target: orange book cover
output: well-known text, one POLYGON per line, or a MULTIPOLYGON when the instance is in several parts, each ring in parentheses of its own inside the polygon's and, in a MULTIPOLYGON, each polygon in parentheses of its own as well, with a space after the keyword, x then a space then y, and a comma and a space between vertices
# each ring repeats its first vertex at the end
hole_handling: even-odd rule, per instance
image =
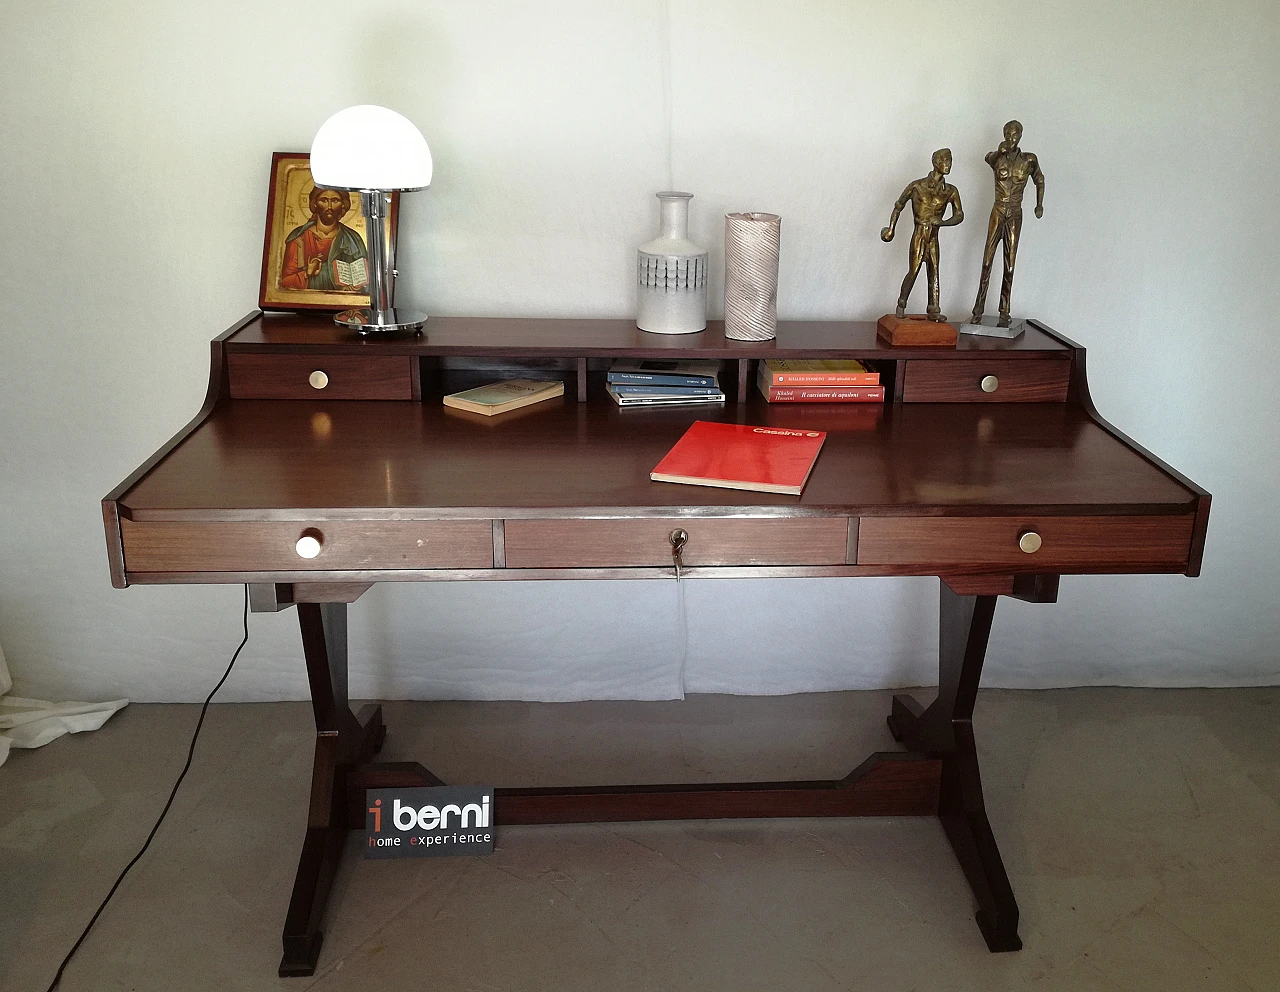
POLYGON ((768 359, 760 362, 760 371, 771 386, 788 385, 875 386, 880 384, 880 373, 869 369, 861 362, 856 360, 788 359, 768 359))
POLYGON ((825 440, 826 432, 701 421, 696 421, 650 473, 651 479, 658 481, 796 495, 801 493, 825 440))

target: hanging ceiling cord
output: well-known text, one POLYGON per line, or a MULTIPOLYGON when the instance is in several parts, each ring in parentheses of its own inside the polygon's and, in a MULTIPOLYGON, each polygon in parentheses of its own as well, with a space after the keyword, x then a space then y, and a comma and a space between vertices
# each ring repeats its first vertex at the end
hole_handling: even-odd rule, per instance
POLYGON ((221 678, 205 700, 192 736, 185 764, 175 782, 164 807, 141 848, 120 874, 75 943, 62 961, 46 992, 53 992, 58 986, 67 965, 80 947, 128 873, 144 855, 168 813, 180 786, 191 766, 196 745, 208 708, 214 696, 226 681, 248 640, 249 588, 246 584, 242 620, 243 636, 221 678))

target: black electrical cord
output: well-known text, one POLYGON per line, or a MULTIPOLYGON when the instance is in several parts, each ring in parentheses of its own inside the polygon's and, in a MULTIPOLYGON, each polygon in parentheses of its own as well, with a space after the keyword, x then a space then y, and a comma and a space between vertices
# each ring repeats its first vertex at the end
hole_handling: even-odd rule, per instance
POLYGON ((185 764, 175 782, 165 805, 142 847, 120 874, 75 943, 62 961, 46 992, 51 992, 58 987, 66 967, 82 944, 130 870, 144 855, 168 813, 180 786, 191 766, 197 740, 210 703, 229 676, 240 654, 248 641, 249 588, 246 584, 242 619, 243 637, 221 678, 205 700, 192 736, 185 764))

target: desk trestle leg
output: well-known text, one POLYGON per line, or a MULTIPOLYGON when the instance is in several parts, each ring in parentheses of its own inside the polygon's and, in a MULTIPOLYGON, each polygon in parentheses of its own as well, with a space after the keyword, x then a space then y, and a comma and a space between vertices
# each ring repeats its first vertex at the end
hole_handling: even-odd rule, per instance
POLYGON ((316 724, 317 736, 307 830, 283 934, 283 956, 278 973, 282 976, 312 975, 323 939, 320 927, 332 881, 350 828, 364 828, 363 814, 353 820, 348 810, 347 779, 353 767, 369 760, 381 747, 385 734, 380 706, 365 706, 357 716, 348 707, 347 686, 346 604, 297 604, 316 724))
POLYGON ((991 952, 1020 950, 1022 944, 1017 932, 1018 908, 986 813, 972 727, 972 714, 997 598, 993 595, 963 596, 954 593, 944 581, 941 585, 938 697, 925 709, 909 696, 895 696, 888 721, 891 733, 911 751, 942 759, 942 775, 937 814, 979 904, 976 919, 991 952))

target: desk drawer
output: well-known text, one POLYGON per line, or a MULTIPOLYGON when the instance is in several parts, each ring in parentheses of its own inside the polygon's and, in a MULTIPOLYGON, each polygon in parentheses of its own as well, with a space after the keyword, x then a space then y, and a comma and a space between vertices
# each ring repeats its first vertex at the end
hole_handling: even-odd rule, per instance
POLYGON ((247 354, 234 352, 227 355, 231 398, 259 399, 409 400, 414 398, 415 357, 410 356, 354 355, 247 354))
POLYGON ((326 521, 310 524, 304 521, 120 522, 126 571, 133 572, 272 571, 461 568, 490 568, 494 565, 491 521, 326 521), (321 543, 315 557, 303 557, 296 546, 303 536, 313 536, 321 543))
POLYGON ((1071 362, 1065 359, 995 360, 907 360, 903 391, 903 402, 1065 402, 1070 378, 1071 362))
POLYGON ((614 520, 507 520, 505 524, 505 563, 508 568, 539 568, 671 566, 672 562, 671 531, 682 528, 689 536, 681 557, 685 565, 814 565, 846 563, 848 541, 848 519, 841 517, 820 518, 754 519, 730 518, 657 518, 614 520))
POLYGON ((1055 568, 1101 568, 1118 565, 1180 566, 1188 561, 1193 515, 1170 516, 1002 517, 861 517, 858 536, 858 563, 871 565, 958 566, 998 567, 1027 572, 1055 568), (1022 547, 1019 541, 1029 533, 1039 536, 1039 543, 1029 537, 1022 547))

